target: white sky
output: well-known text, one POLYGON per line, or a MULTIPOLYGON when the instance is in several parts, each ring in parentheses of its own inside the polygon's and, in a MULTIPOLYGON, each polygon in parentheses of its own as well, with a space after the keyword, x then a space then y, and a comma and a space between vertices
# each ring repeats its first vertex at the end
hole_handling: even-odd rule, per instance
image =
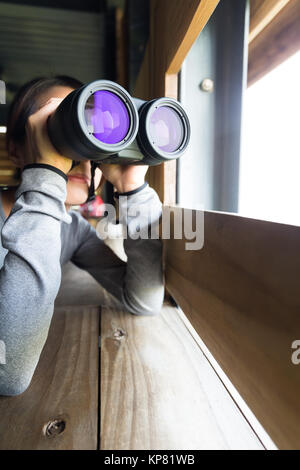
POLYGON ((243 131, 240 178, 239 214, 250 217, 297 225, 300 225, 300 128, 299 124, 300 108, 300 51, 299 51, 248 89, 244 99, 243 131))

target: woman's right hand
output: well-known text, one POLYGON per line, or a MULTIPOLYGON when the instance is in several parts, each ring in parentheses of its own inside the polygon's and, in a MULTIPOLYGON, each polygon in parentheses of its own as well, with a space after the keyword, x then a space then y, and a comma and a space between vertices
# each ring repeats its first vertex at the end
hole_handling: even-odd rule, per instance
POLYGON ((48 135, 47 124, 48 117, 52 114, 62 101, 60 98, 51 98, 46 104, 28 118, 26 129, 26 159, 28 163, 42 163, 54 166, 67 174, 71 169, 73 161, 70 159, 58 153, 52 144, 48 135))

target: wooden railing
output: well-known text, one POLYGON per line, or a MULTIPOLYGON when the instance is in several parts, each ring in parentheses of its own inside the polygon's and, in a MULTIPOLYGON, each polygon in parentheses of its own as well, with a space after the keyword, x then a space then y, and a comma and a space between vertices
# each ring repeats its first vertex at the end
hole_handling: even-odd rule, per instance
MULTIPOLYGON (((300 366, 292 362, 292 343, 300 338, 300 291, 299 287, 300 271, 300 227, 286 225, 215 212, 204 212, 204 246, 201 250, 187 251, 184 244, 192 242, 184 238, 164 240, 165 254, 166 286, 216 360, 277 446, 282 449, 297 449, 300 445, 300 366)), ((194 220, 197 214, 193 211, 194 220)))

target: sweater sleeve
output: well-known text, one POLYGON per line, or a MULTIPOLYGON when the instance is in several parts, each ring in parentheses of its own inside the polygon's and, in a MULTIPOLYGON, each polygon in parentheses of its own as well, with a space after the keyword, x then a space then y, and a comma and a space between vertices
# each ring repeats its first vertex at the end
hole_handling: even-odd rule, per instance
POLYGON ((50 166, 32 165, 23 170, 21 183, 16 192, 16 200, 9 216, 4 223, 1 234, 2 245, 7 251, 0 273, 0 339, 5 345, 6 352, 5 363, 0 365, 0 395, 16 395, 21 393, 28 387, 37 364, 43 347, 47 337, 54 307, 54 303, 61 281, 61 267, 60 263, 61 243, 61 221, 71 224, 72 218, 66 211, 64 203, 66 198, 66 180, 63 173, 50 166))
POLYGON ((125 215, 123 222, 127 230, 127 235, 124 240, 124 249, 127 256, 127 262, 122 261, 104 242, 100 237, 98 229, 93 228, 87 221, 80 216, 84 230, 82 230, 81 243, 71 259, 76 266, 87 271, 120 302, 124 309, 136 315, 154 315, 159 313, 161 309, 164 295, 162 260, 162 242, 157 238, 151 238, 150 233, 147 239, 136 235, 140 233, 149 233, 150 227, 157 228, 161 214, 161 203, 155 191, 147 185, 140 191, 125 197, 120 195, 119 200, 119 213, 125 215))

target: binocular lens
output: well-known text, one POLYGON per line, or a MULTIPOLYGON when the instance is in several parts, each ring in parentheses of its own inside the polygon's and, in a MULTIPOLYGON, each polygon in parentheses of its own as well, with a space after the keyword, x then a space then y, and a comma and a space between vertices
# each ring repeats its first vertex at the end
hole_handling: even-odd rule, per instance
POLYGON ((177 112, 169 106, 161 106, 154 111, 150 117, 149 128, 150 137, 154 145, 164 152, 169 152, 169 153, 177 151, 180 147, 184 138, 184 128, 182 120, 177 112))
POLYGON ((91 160, 97 163, 102 162, 120 164, 137 164, 156 165, 162 162, 178 158, 182 155, 188 146, 190 135, 190 126, 188 117, 179 102, 170 98, 162 98, 146 101, 131 97, 125 89, 117 84, 108 80, 97 80, 73 91, 63 100, 47 122, 49 136, 53 145, 59 152, 75 161, 91 160))
POLYGON ((88 130, 96 139, 105 144, 116 144, 121 142, 125 138, 129 131, 130 125, 130 118, 127 108, 122 100, 116 94, 106 90, 98 90, 89 97, 85 105, 84 114, 88 130))

